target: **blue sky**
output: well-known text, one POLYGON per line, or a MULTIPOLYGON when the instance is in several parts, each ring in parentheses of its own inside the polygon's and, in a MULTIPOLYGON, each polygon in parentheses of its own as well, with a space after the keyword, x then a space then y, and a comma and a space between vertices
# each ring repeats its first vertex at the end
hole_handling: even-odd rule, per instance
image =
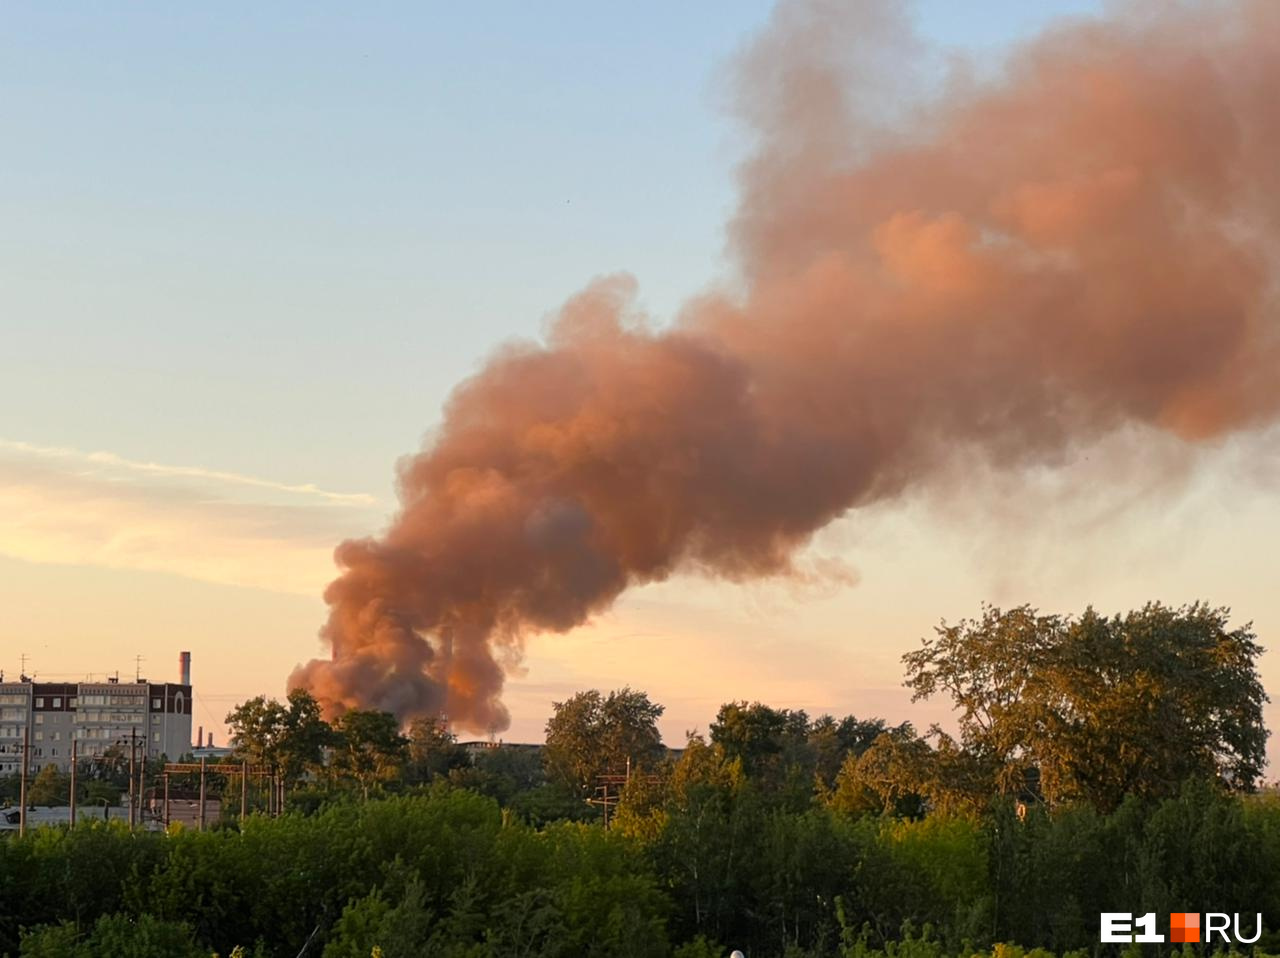
MULTIPOLYGON (((722 114, 724 63, 768 19, 769 3, 741 0, 695 4, 530 4, 10 5, 0 46, 0 117, 5 135, 0 217, 0 667, 13 671, 24 651, 45 677, 129 669, 141 653, 152 676, 168 676, 180 647, 194 650, 200 721, 215 728, 230 704, 261 691, 279 695, 289 668, 315 654, 331 546, 342 536, 376 531, 393 505, 393 466, 434 425, 447 392, 505 338, 538 336, 545 316, 595 275, 625 268, 639 278, 644 303, 662 320, 724 271, 723 224, 734 203, 738 134, 722 114)), ((553 700, 582 687, 639 684, 668 705, 667 737, 706 723, 729 697, 925 721, 937 715, 907 703, 897 658, 940 618, 974 613, 983 599, 1071 610, 1207 597, 1280 628, 1280 612, 1259 558, 1280 527, 1260 479, 1229 487, 1248 455, 1228 443, 1212 465, 1158 495, 1120 504, 1081 497, 1061 511, 1062 487, 1096 478, 1084 462, 958 503, 913 500, 842 522, 819 539, 822 550, 852 557, 863 583, 838 594, 798 594, 788 585, 731 586, 684 579, 640 591, 588 629, 531 642, 524 674, 511 679, 512 737, 536 738, 553 700), (1039 535, 1018 535, 1036 514, 1039 535)), ((1097 3, 918 3, 919 30, 934 43, 989 68, 1010 41, 1097 3)))
MULTIPOLYGON (((537 334, 545 314, 595 274, 626 268, 639 277, 646 303, 662 318, 721 271, 722 224, 734 200, 735 131, 720 113, 724 62, 769 16, 767 2, 622 5, 571 3, 308 5, 24 5, 10 9, 0 51, 0 106, 7 135, 0 203, 5 225, 0 271, 7 327, 0 436, 326 482, 386 494, 392 458, 416 443, 450 387, 502 338, 537 334)), ((920 27, 943 44, 989 51, 1059 12, 1091 4, 934 3, 919 7, 920 27)))

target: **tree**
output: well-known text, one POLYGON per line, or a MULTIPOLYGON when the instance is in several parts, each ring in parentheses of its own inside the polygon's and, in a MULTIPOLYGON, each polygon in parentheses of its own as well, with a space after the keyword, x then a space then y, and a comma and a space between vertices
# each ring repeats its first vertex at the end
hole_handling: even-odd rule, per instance
POLYGON ((452 769, 465 767, 471 764, 468 754, 457 742, 457 738, 440 719, 423 717, 414 720, 410 725, 408 737, 408 750, 409 760, 408 777, 413 781, 428 782, 438 776, 447 776, 452 769))
POLYGON ((230 732, 230 743, 238 757, 253 764, 273 765, 277 764, 279 745, 283 732, 285 709, 278 701, 260 695, 244 702, 228 713, 225 720, 230 732))
POLYGON ((28 804, 39 806, 59 806, 67 804, 69 796, 69 778, 58 772, 57 767, 51 764, 39 770, 28 789, 28 804))
POLYGON ((1127 793, 1145 797, 1170 797, 1188 778, 1213 777, 1232 790, 1251 790, 1261 775, 1267 734, 1261 714, 1266 697, 1254 662, 1262 650, 1250 625, 1228 630, 1229 610, 1198 603, 1175 610, 1155 602, 1123 616, 1103 617, 1089 607, 1080 617, 1042 616, 1028 605, 1010 610, 986 607, 980 620, 940 626, 934 638, 903 658, 914 701, 948 693, 960 712, 961 747, 975 761, 992 770, 994 789, 1012 795, 1026 790, 1030 774, 1038 773, 1041 790, 1048 801, 1086 800, 1105 810, 1117 807, 1127 793))
POLYGON ((371 788, 399 777, 408 758, 408 740, 401 735, 394 715, 382 711, 353 709, 342 714, 334 724, 335 744, 332 760, 333 771, 339 776, 351 779, 361 788, 364 799, 368 799, 371 788))
POLYGON ((830 788, 834 783, 846 759, 851 756, 856 757, 866 752, 881 735, 887 732, 914 734, 910 724, 906 722, 892 730, 883 719, 860 720, 850 714, 838 721, 830 715, 824 715, 813 721, 809 729, 808 740, 815 767, 814 771, 823 787, 830 788))
POLYGON ((319 703, 309 692, 303 689, 293 689, 287 695, 287 706, 282 717, 281 732, 277 749, 277 762, 287 783, 296 782, 309 769, 317 768, 323 763, 323 749, 332 743, 334 735, 332 727, 324 721, 319 703))
MULTIPOLYGON (((807 714, 801 710, 776 709, 760 703, 732 702, 722 706, 710 728, 711 742, 727 762, 739 762, 747 778, 774 802, 797 811, 810 804, 817 770, 817 742, 811 741, 811 727, 807 714)), ((841 747, 834 740, 838 727, 826 730, 825 726, 819 733, 826 747, 841 747)))
POLYGON ((656 722, 665 708, 650 701, 645 693, 627 687, 604 696, 597 690, 582 691, 564 702, 553 703, 553 716, 547 722, 544 761, 551 778, 586 795, 594 788, 596 776, 607 773, 622 773, 630 765, 632 770, 653 767, 665 754, 656 722))
POLYGON ((935 730, 933 747, 926 738, 917 735, 909 722, 883 733, 860 755, 850 752, 837 778, 829 799, 832 808, 850 815, 869 813, 893 814, 902 817, 919 818, 927 811, 949 814, 979 811, 990 798, 990 771, 948 736, 935 730))
POLYGON ((332 740, 333 730, 322 718, 319 704, 310 693, 301 688, 290 691, 285 705, 261 695, 243 703, 227 714, 226 721, 231 731, 231 743, 238 757, 247 762, 279 768, 287 783, 295 783, 308 768, 320 766, 324 747, 332 740))

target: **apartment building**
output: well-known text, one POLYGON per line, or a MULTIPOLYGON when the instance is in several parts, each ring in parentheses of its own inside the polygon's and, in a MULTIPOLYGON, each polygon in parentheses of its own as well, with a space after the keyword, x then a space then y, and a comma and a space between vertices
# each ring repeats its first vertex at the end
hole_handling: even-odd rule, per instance
POLYGON ((102 682, 52 683, 36 682, 24 676, 17 682, 0 682, 0 775, 20 772, 23 740, 30 729, 29 771, 34 773, 51 764, 63 772, 70 770, 73 742, 80 762, 99 760, 111 753, 129 755, 131 744, 136 742, 137 755, 156 759, 163 755, 173 759, 192 751, 192 689, 190 681, 190 654, 181 654, 179 683, 153 683, 141 678, 131 683, 110 679, 102 682))

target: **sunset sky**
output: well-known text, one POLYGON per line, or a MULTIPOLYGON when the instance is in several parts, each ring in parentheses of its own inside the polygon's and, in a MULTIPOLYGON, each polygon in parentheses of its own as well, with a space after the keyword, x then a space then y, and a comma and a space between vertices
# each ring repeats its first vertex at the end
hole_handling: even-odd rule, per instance
MULTIPOLYGON (((549 314, 595 276, 625 269, 638 279, 642 304, 661 323, 726 270, 724 224, 734 205, 741 136, 724 112, 724 64, 767 20, 770 3, 735 2, 617 6, 583 3, 272 5, 270 9, 154 5, 9 8, 0 48, 0 113, 5 131, 0 223, 0 669, 53 681, 114 672, 173 681, 180 649, 192 651, 197 722, 225 741, 222 719, 232 705, 255 694, 282 695, 289 670, 316 655, 335 543, 382 529, 395 507, 394 463, 429 437, 448 393, 506 339, 538 337, 549 314)), ((1266 647, 1280 631, 1274 550, 1280 536, 1274 432, 1199 445, 1130 432, 1028 474, 967 462, 903 500, 854 513, 820 533, 809 554, 842 559, 858 580, 732 584, 686 576, 634 591, 587 628, 530 639, 521 673, 508 678, 509 740, 538 740, 553 703, 583 688, 640 687, 668 708, 661 726, 670 744, 710 722, 720 702, 736 699, 926 724, 946 717, 944 703, 910 704, 898 660, 941 620, 977 614, 983 601, 1067 612, 1208 599, 1253 622, 1266 647)), ((966 57, 976 73, 997 69, 1002 49, 1064 15, 1087 15, 1098 3, 928 0, 915 9, 937 69, 966 57)), ((1263 657, 1263 682, 1280 693, 1280 651, 1263 657)))

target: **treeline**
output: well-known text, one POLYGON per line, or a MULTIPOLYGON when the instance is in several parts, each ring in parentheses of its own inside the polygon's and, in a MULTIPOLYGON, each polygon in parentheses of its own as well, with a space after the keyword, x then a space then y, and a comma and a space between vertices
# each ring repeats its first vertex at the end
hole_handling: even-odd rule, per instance
POLYGON ((946 694, 957 708, 958 733, 739 702, 725 703, 706 732, 670 751, 657 733, 663 708, 639 690, 586 691, 554 704, 543 747, 463 750, 438 720, 415 721, 404 733, 385 713, 352 711, 329 724, 306 692, 246 702, 227 716, 240 757, 277 768, 289 786, 288 815, 237 820, 233 801, 211 832, 134 833, 97 823, 0 842, 0 954, 50 956, 243 954, 265 956, 486 956, 669 955, 710 958, 738 947, 751 958, 945 958, 991 949, 1008 958, 1026 948, 1097 953, 1099 912, 1235 911, 1265 916, 1261 949, 1280 943, 1280 798, 1256 794, 1266 737, 1255 661, 1261 650, 1249 626, 1231 629, 1225 609, 1151 605, 1122 616, 1045 616, 1025 606, 942 627, 903 661, 916 697, 946 694))
POLYGON ((997 802, 985 817, 934 815, 917 820, 848 815, 820 804, 799 813, 772 806, 747 780, 687 782, 651 811, 608 831, 585 823, 559 823, 534 829, 475 792, 438 785, 422 794, 335 805, 311 816, 252 817, 239 828, 165 835, 96 822, 72 830, 48 828, 0 844, 0 954, 55 958, 224 956, 240 945, 247 956, 294 956, 310 940, 309 954, 345 958, 432 956, 667 956, 709 958, 739 947, 749 956, 863 956, 880 951, 928 956, 968 955, 1006 940, 1052 950, 1097 952, 1099 911, 1239 911, 1249 919, 1261 910, 1269 925, 1258 947, 1275 950, 1273 917, 1280 914, 1280 803, 1271 798, 1229 796, 1210 784, 1188 784, 1179 796, 1155 804, 1132 798, 1108 815, 1078 804, 1051 814, 1041 806, 1019 817, 1013 804, 997 802))

